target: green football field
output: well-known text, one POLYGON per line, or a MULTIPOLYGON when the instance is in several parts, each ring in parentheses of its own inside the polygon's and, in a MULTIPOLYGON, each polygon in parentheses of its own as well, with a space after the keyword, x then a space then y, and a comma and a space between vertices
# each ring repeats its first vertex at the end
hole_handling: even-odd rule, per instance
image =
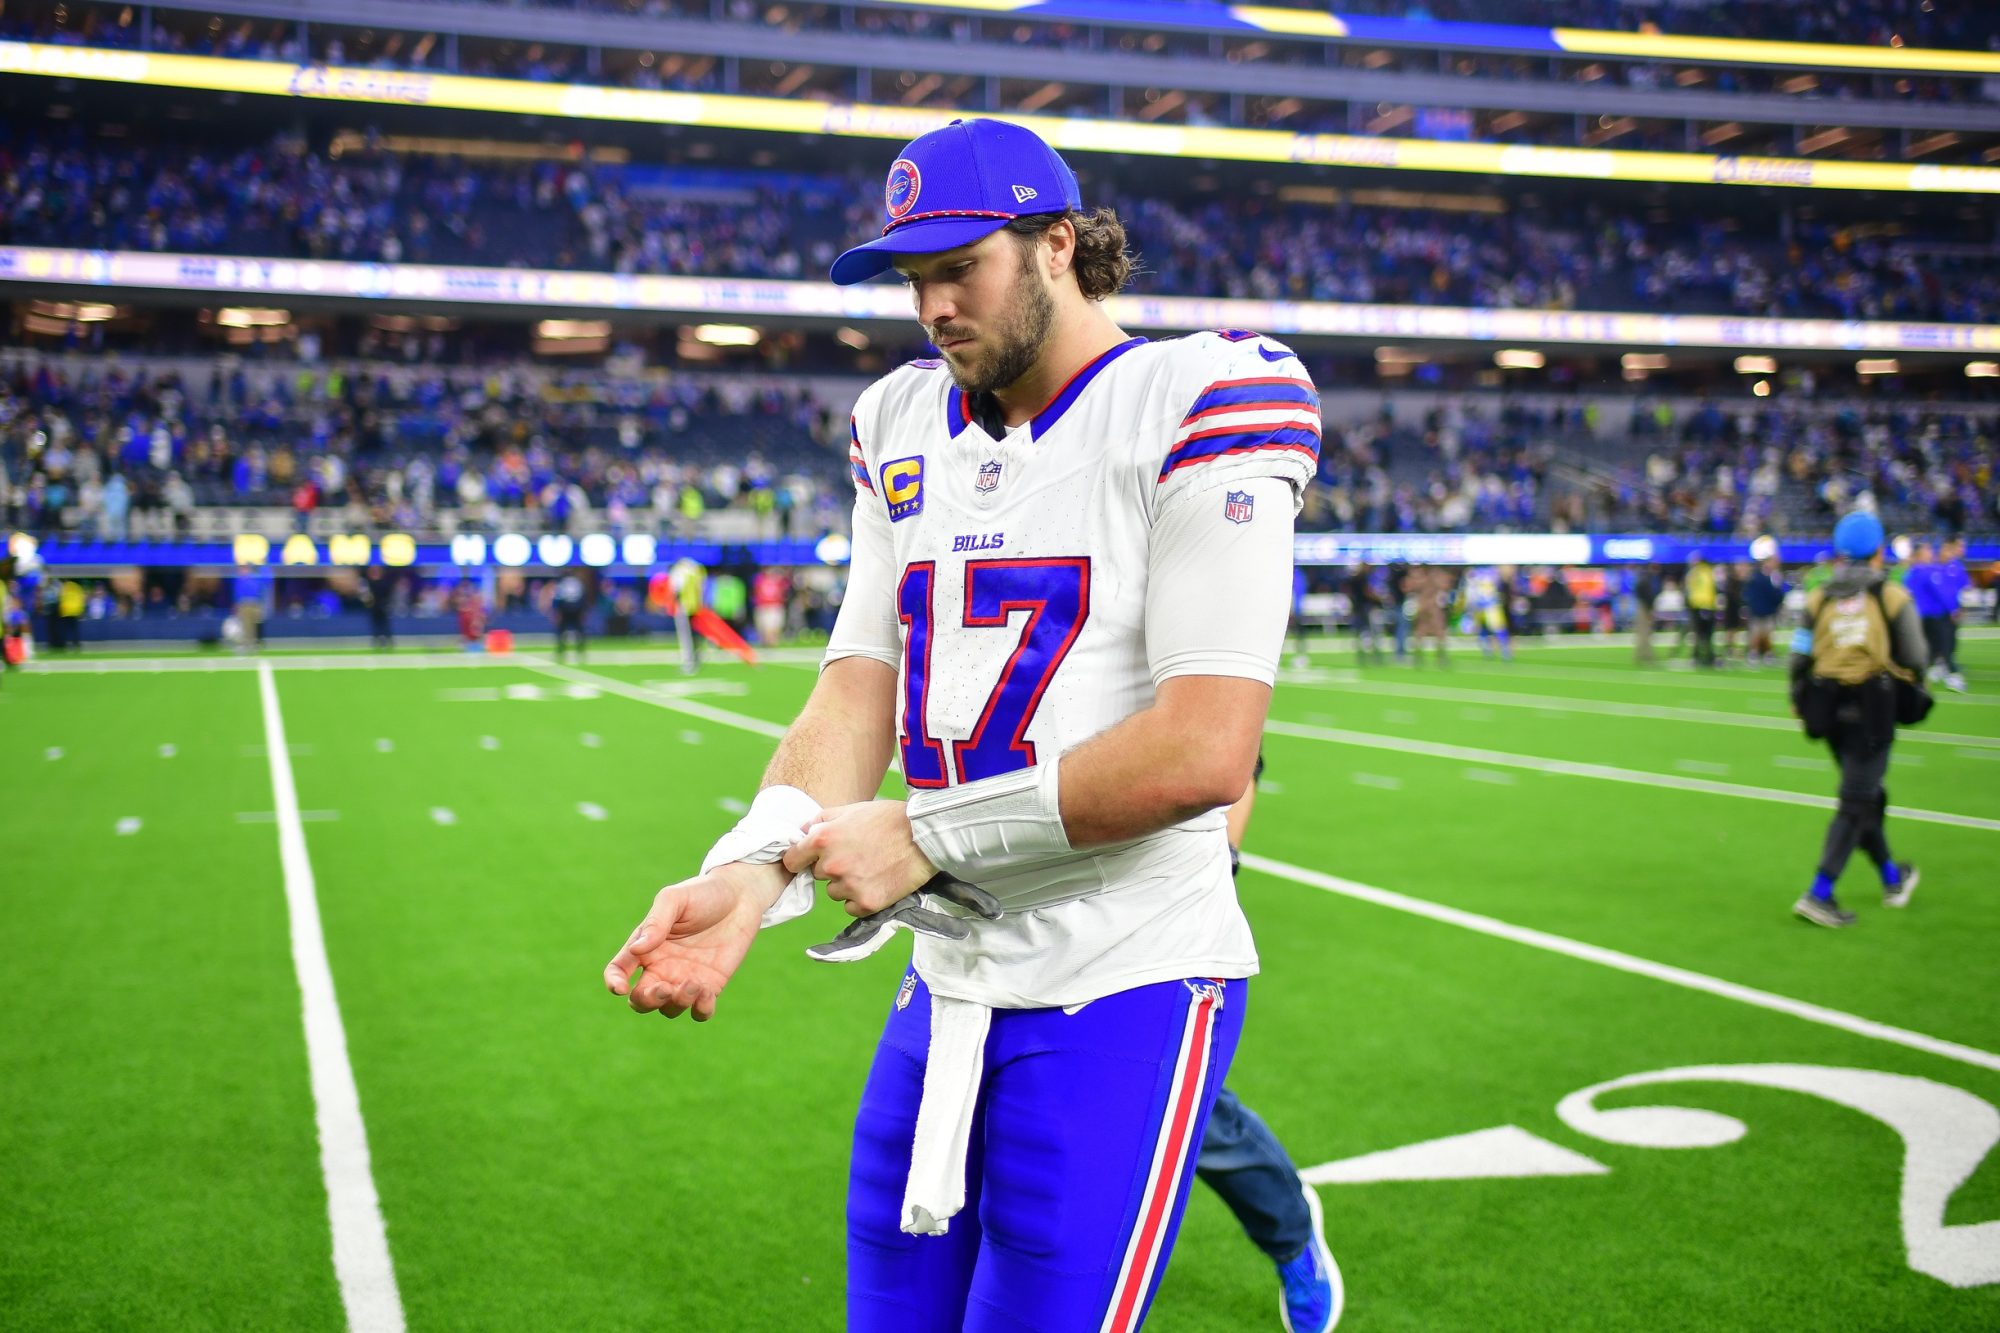
MULTIPOLYGON (((849 967, 810 963, 802 951, 845 921, 832 907, 766 934, 707 1026, 637 1017, 601 989, 600 970, 662 883, 686 874, 753 792, 774 734, 811 688, 810 656, 683 678, 668 655, 628 649, 556 669, 542 656, 89 657, 7 677, 0 691, 6 883, 0 1046, 0 1327, 31 1329, 338 1329, 347 1273, 367 1322, 386 1309, 420 1329, 836 1330, 842 1325, 844 1176, 849 1122, 908 944, 849 967)), ((1829 761, 1788 720, 1779 671, 1634 670, 1620 647, 1528 644, 1509 666, 1458 653, 1450 670, 1368 667, 1327 649, 1279 684, 1241 892, 1264 958, 1229 1084, 1274 1127, 1318 1189, 1350 1293, 1344 1329, 2000 1328, 2000 639, 1966 645, 1973 688, 1898 742, 1890 781, 1892 846, 1924 875, 1909 907, 1888 911, 1861 856, 1840 885, 1858 928, 1818 931, 1788 913, 1810 876, 1836 784, 1829 761)), ((1271 1268, 1199 1185, 1148 1329, 1221 1333, 1278 1328, 1271 1268)))

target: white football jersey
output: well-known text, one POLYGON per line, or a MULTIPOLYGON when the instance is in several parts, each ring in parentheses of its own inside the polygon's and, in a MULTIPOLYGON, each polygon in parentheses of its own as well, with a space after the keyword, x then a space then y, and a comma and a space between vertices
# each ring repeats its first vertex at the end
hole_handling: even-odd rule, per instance
MULTIPOLYGON (((1038 415, 994 439, 939 361, 910 362, 869 387, 853 409, 850 459, 857 491, 850 581, 826 659, 868 655, 899 670, 899 752, 911 788, 942 788, 1046 762, 1152 704, 1159 682, 1184 673, 1274 680, 1290 601, 1292 520, 1316 465, 1320 430, 1317 391, 1291 350, 1253 333, 1229 330, 1163 342, 1129 339, 1085 366, 1038 415)), ((1002 921, 977 922, 965 943, 917 937, 915 966, 935 993, 1002 1007, 1069 1006, 1150 982, 1189 976, 1242 977, 1256 972, 1256 954, 1231 883, 1221 810, 1129 843, 1098 849, 982 885, 1009 905, 1002 921)))

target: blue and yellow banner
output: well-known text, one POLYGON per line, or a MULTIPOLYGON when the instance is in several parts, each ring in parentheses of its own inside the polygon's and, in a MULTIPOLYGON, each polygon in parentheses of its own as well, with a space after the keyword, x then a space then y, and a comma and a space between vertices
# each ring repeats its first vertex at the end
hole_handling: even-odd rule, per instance
MULTIPOLYGON (((552 117, 906 141, 967 114, 961 111, 559 84, 419 72, 388 71, 0 41, 0 74, 21 73, 94 81, 372 104, 401 104, 552 117)), ((1167 158, 1310 164, 1380 170, 1695 184, 1755 185, 1903 193, 2000 193, 2000 167, 1750 157, 1442 141, 1038 116, 1009 116, 1064 152, 1105 152, 1167 158)))
POLYGON ((872 0, 879 4, 1009 15, 1046 20, 1239 34, 1257 32, 1330 41, 1526 54, 1595 56, 1808 68, 1862 69, 1917 73, 1981 75, 2000 74, 2000 53, 1945 49, 1775 41, 1568 28, 1390 18, 1275 6, 1192 3, 1162 5, 1133 0, 872 0))

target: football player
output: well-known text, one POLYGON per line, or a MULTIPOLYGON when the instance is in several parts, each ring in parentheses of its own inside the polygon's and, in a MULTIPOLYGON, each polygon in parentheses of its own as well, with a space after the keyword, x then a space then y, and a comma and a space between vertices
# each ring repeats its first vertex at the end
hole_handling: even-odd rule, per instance
POLYGON ((897 368, 861 394, 850 423, 855 503, 850 581, 814 693, 781 742, 750 812, 706 857, 699 876, 668 886, 606 969, 606 985, 640 1011, 706 1019, 762 926, 808 911, 816 877, 858 922, 820 957, 856 957, 903 925, 917 931, 913 963, 892 1004, 857 1113, 847 1205, 850 1330, 1124 1333, 1141 1325, 1172 1249, 1209 1111, 1239 1036, 1257 954, 1233 891, 1223 812, 1250 782, 1287 620, 1294 516, 1318 461, 1319 399, 1303 366, 1285 345, 1240 329, 1153 343, 1124 333, 1103 306, 1132 269, 1121 225, 1108 210, 1085 211, 1074 173, 1037 135, 1003 122, 969 119, 918 137, 888 169, 882 235, 839 256, 832 279, 854 284, 895 268, 938 355, 897 368), (893 755, 912 793, 908 800, 871 800, 893 755))

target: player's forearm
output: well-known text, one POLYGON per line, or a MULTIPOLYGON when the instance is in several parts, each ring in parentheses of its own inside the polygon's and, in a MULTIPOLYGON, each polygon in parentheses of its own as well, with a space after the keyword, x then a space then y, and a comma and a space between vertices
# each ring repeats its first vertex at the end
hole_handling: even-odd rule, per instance
POLYGON ((1228 719, 1154 704, 1064 755, 1061 760, 1060 803, 1064 827, 1072 847, 1085 848, 1143 837, 1211 810, 1229 806, 1243 795, 1251 780, 1264 712, 1228 719))
POLYGON ((826 808, 874 799, 891 760, 894 737, 893 708, 896 672, 882 663, 859 657, 837 660, 823 671, 811 698, 780 742, 763 776, 762 787, 790 786, 805 792, 826 808))
POLYGON ((757 798, 741 821, 715 845, 704 862, 704 869, 728 874, 767 919, 792 877, 771 855, 771 848, 791 846, 816 812, 873 798, 888 764, 893 735, 894 670, 877 661, 846 657, 826 667, 810 699, 781 740, 765 772, 757 798))

